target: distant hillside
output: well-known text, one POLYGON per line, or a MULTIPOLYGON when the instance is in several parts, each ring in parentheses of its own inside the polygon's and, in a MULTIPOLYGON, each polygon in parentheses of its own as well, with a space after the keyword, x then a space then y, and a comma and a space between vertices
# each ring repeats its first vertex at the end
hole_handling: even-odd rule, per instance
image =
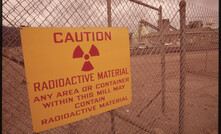
POLYGON ((19 28, 10 27, 4 26, 2 26, 2 47, 14 47, 21 46, 21 39, 20 35, 19 28))

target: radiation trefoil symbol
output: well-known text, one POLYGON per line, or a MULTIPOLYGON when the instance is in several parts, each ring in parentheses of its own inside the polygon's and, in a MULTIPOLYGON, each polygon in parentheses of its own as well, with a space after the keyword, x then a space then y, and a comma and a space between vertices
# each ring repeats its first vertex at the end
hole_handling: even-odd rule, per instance
POLYGON ((91 48, 90 49, 89 54, 84 54, 84 53, 80 46, 77 46, 74 51, 73 54, 73 58, 80 58, 84 57, 84 58, 86 61, 85 61, 83 66, 81 70, 82 71, 90 71, 94 69, 94 68, 90 61, 88 61, 86 60, 89 60, 90 56, 92 57, 95 56, 99 56, 99 52, 97 48, 92 44, 91 48))

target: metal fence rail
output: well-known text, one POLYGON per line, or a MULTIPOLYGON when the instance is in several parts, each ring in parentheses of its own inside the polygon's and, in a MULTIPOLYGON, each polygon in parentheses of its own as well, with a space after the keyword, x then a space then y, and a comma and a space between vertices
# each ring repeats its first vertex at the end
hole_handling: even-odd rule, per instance
POLYGON ((184 1, 172 0, 157 1, 153 0, 85 0, 63 1, 53 0, 55 1, 44 0, 40 1, 36 0, 3 0, 2 52, 2 131, 4 134, 25 133, 33 133, 26 82, 25 73, 20 34, 20 26, 35 27, 128 27, 130 38, 130 54, 132 82, 132 103, 126 106, 95 116, 63 126, 42 132, 55 134, 66 133, 86 134, 91 133, 101 134, 106 133, 119 134, 130 133, 128 134, 143 133, 187 134, 191 133, 198 134, 211 133, 218 128, 218 45, 219 33, 218 12, 201 7, 184 1))

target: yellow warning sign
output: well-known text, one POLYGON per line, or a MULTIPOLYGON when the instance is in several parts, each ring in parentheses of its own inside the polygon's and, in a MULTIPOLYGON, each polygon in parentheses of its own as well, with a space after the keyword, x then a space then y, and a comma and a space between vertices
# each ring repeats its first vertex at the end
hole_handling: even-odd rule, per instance
POLYGON ((130 61, 129 38, 129 32, 127 28, 66 28, 47 28, 21 27, 21 35, 23 52, 27 84, 30 104, 31 113, 34 132, 39 132, 59 126, 84 119, 96 115, 125 105, 131 103, 131 84, 130 61))

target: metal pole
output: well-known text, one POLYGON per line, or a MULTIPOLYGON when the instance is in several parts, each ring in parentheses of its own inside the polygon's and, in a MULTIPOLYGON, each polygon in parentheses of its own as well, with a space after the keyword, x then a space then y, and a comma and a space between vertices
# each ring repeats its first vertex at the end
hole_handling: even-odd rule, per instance
POLYGON ((141 41, 141 35, 142 25, 143 24, 139 23, 138 28, 138 43, 142 42, 141 41))
POLYGON ((180 5, 179 3, 180 9, 180 88, 179 105, 179 125, 178 134, 183 134, 184 132, 184 119, 185 101, 185 90, 186 78, 185 57, 185 51, 186 53, 185 46, 185 26, 186 20, 185 12, 186 4, 185 0, 181 0, 180 5))
POLYGON ((164 113, 165 109, 165 46, 163 42, 163 31, 164 33, 163 28, 162 13, 162 6, 160 6, 159 9, 159 20, 158 24, 159 22, 158 26, 159 24, 160 39, 161 55, 161 69, 162 73, 161 71, 162 83, 162 90, 161 88, 162 92, 162 113, 164 113))
POLYGON ((208 72, 207 71, 207 67, 208 59, 208 49, 206 49, 205 64, 205 66, 204 73, 208 72))
POLYGON ((150 8, 154 10, 160 11, 160 9, 150 5, 142 2, 143 1, 135 0, 128 0, 135 3, 136 3, 140 5, 142 5, 146 7, 150 8))
POLYGON ((111 110, 113 111, 109 113, 111 114, 111 134, 115 134, 115 126, 114 119, 114 115, 115 114, 111 113, 114 112, 114 110, 111 110))
MULTIPOLYGON (((108 21, 108 27, 112 27, 112 24, 111 21, 112 23, 111 18, 111 0, 107 0, 107 15, 108 19, 107 17, 108 21)), ((115 134, 115 124, 114 121, 115 123, 114 118, 114 114, 111 112, 109 112, 111 116, 111 134, 115 134)), ((113 109, 112 111, 114 111, 113 109)))
POLYGON ((108 23, 108 27, 111 27, 112 26, 111 21, 111 0, 107 0, 107 9, 108 23))

